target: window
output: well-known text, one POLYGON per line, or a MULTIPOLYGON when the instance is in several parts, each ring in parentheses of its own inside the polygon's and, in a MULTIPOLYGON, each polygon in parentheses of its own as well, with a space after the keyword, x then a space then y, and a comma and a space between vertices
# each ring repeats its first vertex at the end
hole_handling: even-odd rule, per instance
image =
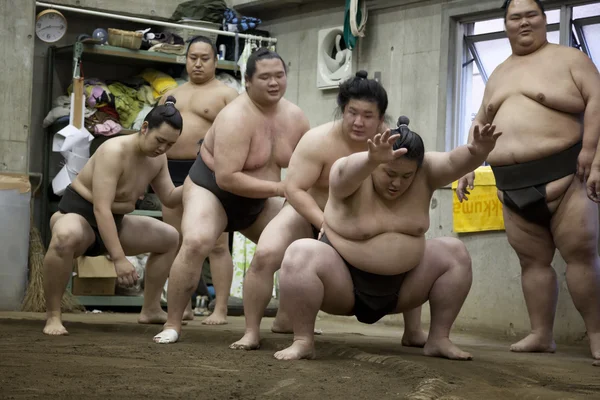
POLYGON ((594 62, 600 69, 600 2, 597 3, 574 7, 572 10, 572 30, 574 38, 578 43, 577 47, 588 54, 594 62))
MULTIPOLYGON (((458 49, 460 57, 458 57, 461 79, 455 87, 459 91, 455 97, 460 104, 453 104, 454 125, 452 138, 448 143, 448 151, 452 148, 466 143, 471 124, 481 105, 486 82, 494 70, 512 53, 509 42, 504 31, 504 20, 500 9, 498 18, 460 23, 460 33, 463 37, 462 48, 458 49)), ((564 6, 560 9, 546 9, 548 41, 552 43, 572 46, 584 51, 600 68, 600 0, 593 3, 579 6, 564 6), (569 35, 561 35, 562 31, 571 32, 569 43, 561 43, 561 37, 569 35)))

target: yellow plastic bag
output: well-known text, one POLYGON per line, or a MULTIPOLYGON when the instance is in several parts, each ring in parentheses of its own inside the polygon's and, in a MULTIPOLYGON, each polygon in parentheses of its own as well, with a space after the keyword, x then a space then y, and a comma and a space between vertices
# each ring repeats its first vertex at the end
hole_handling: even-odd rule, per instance
POLYGON ((491 167, 487 166, 475 169, 475 176, 474 189, 470 190, 469 201, 459 202, 456 195, 457 181, 452 183, 453 195, 453 227, 455 232, 460 233, 500 230, 504 230, 504 223, 502 211, 502 205, 497 196, 497 189, 495 179, 491 167))

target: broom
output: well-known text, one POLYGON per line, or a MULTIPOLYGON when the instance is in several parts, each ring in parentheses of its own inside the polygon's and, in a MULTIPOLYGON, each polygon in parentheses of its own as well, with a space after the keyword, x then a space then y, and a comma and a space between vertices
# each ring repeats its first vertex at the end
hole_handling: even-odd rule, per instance
MULTIPOLYGON (((44 295, 43 280, 43 268, 44 258, 46 251, 42 242, 40 230, 35 227, 33 220, 33 201, 31 201, 30 218, 29 260, 29 283, 22 307, 22 311, 29 312, 46 312, 46 304, 44 295)), ((84 307, 78 303, 77 299, 68 291, 66 291, 61 302, 61 311, 66 312, 84 311, 84 307)), ((41 185, 41 178, 40 182, 34 190, 32 194, 32 200, 34 197, 41 185)))

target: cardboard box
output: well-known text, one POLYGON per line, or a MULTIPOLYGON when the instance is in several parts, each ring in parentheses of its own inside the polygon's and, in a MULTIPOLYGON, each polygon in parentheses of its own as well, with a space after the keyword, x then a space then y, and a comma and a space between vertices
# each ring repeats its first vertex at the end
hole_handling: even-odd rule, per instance
POLYGON ((95 295, 114 295, 117 277, 113 262, 104 256, 97 257, 79 257, 76 261, 76 266, 72 284, 72 293, 75 295, 82 295, 86 296, 95 295))

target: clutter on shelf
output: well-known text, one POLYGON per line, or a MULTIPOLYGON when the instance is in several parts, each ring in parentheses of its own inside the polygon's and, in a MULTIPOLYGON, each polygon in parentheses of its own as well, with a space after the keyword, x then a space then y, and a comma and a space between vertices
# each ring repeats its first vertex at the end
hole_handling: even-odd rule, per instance
MULTIPOLYGON (((61 153, 64 159, 64 165, 52 183, 54 194, 61 196, 66 187, 71 183, 90 157, 90 142, 96 137, 102 136, 107 137, 138 132, 146 116, 166 92, 186 82, 182 77, 173 77, 164 72, 151 68, 145 68, 137 75, 113 81, 90 78, 84 79, 84 128, 80 130, 66 128, 55 134, 53 141, 52 151, 61 153)), ((53 101, 53 107, 44 119, 44 127, 50 126, 60 118, 70 115, 72 84, 65 94, 60 95, 53 101)), ((230 74, 222 72, 215 77, 240 92, 241 88, 240 82, 230 74)))

